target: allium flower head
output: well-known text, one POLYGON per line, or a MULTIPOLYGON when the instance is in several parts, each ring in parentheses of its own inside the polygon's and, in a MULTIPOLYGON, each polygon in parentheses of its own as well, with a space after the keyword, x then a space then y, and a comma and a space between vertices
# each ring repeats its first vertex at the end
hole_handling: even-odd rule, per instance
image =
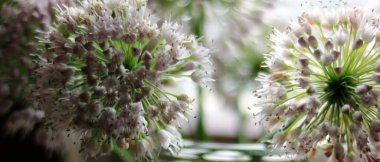
POLYGON ((35 66, 29 56, 30 53, 35 51, 37 46, 37 39, 34 37, 37 35, 37 31, 42 31, 46 29, 53 15, 52 16, 53 7, 62 4, 69 4, 71 0, 47 0, 42 2, 34 0, 12 0, 10 1, 5 1, 0 3, 0 75, 0 120, 4 122, 2 127, 6 130, 2 130, 1 133, 8 134, 19 132, 27 133, 34 128, 36 122, 38 122, 45 114, 41 111, 32 109, 35 105, 28 95, 34 80, 31 77, 31 72, 35 66))
POLYGON ((380 45, 380 39, 379 14, 373 11, 367 11, 361 8, 339 5, 334 8, 318 9, 304 12, 297 21, 290 25, 287 32, 274 31, 270 38, 272 51, 266 55, 265 65, 272 71, 268 74, 261 74, 259 79, 263 86, 254 93, 259 98, 258 105, 262 107, 263 119, 270 129, 276 131, 273 140, 273 146, 289 154, 295 154, 302 157, 311 156, 318 150, 322 149, 331 160, 344 161, 375 161, 380 159, 378 146, 380 141, 380 115, 378 106, 380 94, 380 45))
POLYGON ((195 82, 203 84, 209 80, 207 74, 203 69, 209 50, 198 43, 194 36, 183 34, 178 24, 165 21, 159 27, 155 22, 146 6, 146 0, 86 0, 73 7, 62 7, 57 10, 58 14, 57 20, 47 33, 41 36, 41 47, 36 75, 37 79, 37 88, 34 93, 40 107, 45 111, 45 119, 46 127, 55 130, 65 130, 78 136, 81 141, 81 150, 91 156, 95 156, 101 153, 108 153, 114 147, 128 149, 131 143, 131 149, 139 159, 152 155, 154 146, 161 144, 164 149, 176 150, 180 144, 171 141, 178 140, 167 131, 162 130, 176 123, 176 119, 182 119, 187 113, 192 100, 186 95, 179 95, 167 92, 162 85, 173 78, 183 77, 192 78, 195 82), (170 142, 162 142, 158 143, 156 139, 165 141, 166 136, 170 142), (160 132, 166 132, 164 136, 160 132))

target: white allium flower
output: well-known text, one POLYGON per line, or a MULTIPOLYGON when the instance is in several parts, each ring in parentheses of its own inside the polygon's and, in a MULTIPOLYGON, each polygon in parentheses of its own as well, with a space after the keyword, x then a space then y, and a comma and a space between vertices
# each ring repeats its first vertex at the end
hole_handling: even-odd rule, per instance
POLYGON ((273 138, 273 145, 288 154, 296 154, 300 157, 309 156, 321 148, 331 161, 379 161, 377 146, 380 141, 380 113, 378 108, 380 93, 379 77, 380 53, 379 39, 375 38, 375 34, 380 28, 379 23, 380 17, 379 13, 345 5, 338 5, 333 8, 316 9, 306 12, 300 16, 297 23, 290 26, 288 31, 282 32, 275 30, 271 36, 271 45, 272 51, 266 55, 265 66, 271 70, 269 74, 260 74, 259 79, 263 86, 254 92, 259 106, 263 108, 262 116, 269 129, 277 132, 273 138), (283 50, 288 52, 285 56, 283 50))
MULTIPOLYGON (((191 100, 165 90, 162 84, 166 80, 181 77, 191 78, 193 72, 198 71, 202 74, 197 76, 197 83, 203 84, 209 80, 207 75, 203 75, 203 68, 209 62, 207 57, 200 59, 194 59, 199 55, 207 55, 209 50, 196 42, 195 36, 183 34, 180 30, 180 25, 166 21, 160 26, 156 24, 149 11, 144 0, 123 0, 119 1, 109 0, 85 0, 72 7, 61 7, 57 9, 57 20, 47 33, 42 34, 40 54, 37 62, 39 66, 36 71, 37 88, 33 92, 40 108, 45 111, 44 126, 53 130, 67 130, 72 134, 78 134, 81 141, 81 150, 91 156, 112 151, 113 146, 129 149, 129 143, 133 144, 130 150, 135 152, 138 158, 145 157, 150 158, 158 140, 148 145, 143 142, 155 137, 160 129, 177 124, 178 117, 185 117, 190 109, 191 100), (94 145, 93 141, 99 141, 101 145, 94 145), (103 149, 93 149, 99 146, 103 149), (112 144, 116 140, 117 145, 112 144)), ((175 148, 163 147, 172 151, 179 151, 176 143, 175 148)))
POLYGON ((166 130, 163 129, 158 132, 158 140, 162 148, 169 150, 172 154, 173 154, 179 151, 179 150, 182 146, 182 141, 181 136, 176 136, 176 134, 173 134, 167 130, 166 130))
POLYGON ((197 70, 195 71, 191 74, 191 79, 195 82, 199 84, 203 87, 204 87, 207 85, 205 84, 211 81, 214 81, 207 73, 206 71, 197 70))

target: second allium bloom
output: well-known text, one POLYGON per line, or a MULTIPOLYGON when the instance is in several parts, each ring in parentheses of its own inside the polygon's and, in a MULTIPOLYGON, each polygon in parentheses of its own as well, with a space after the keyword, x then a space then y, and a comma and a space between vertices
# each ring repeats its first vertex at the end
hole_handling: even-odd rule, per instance
POLYGON ((283 150, 287 153, 302 156, 312 156, 316 151, 321 149, 331 160, 343 161, 373 161, 380 158, 380 115, 378 107, 378 102, 380 98, 380 41, 379 14, 347 6, 338 6, 334 9, 317 9, 305 12, 299 18, 297 23, 293 23, 289 26, 288 31, 283 33, 276 30, 271 36, 272 50, 266 57, 265 65, 271 69, 271 74, 261 74, 259 79, 264 86, 255 92, 259 100, 259 106, 263 107, 264 120, 269 127, 277 131, 272 140, 274 147, 283 150))
POLYGON ((188 111, 191 100, 185 95, 173 94, 163 89, 162 84, 172 83, 173 78, 184 77, 192 78, 196 82, 202 84, 209 80, 203 68, 208 62, 209 49, 198 44, 194 36, 182 34, 179 30, 179 25, 167 22, 159 26, 154 22, 144 0, 86 0, 73 7, 64 7, 57 10, 57 20, 48 33, 44 34, 41 39, 41 55, 39 55, 37 73, 37 87, 35 91, 35 96, 40 106, 45 112, 45 127, 55 131, 66 130, 80 139, 81 150, 92 156, 102 153, 109 153, 115 147, 126 149, 131 145, 131 151, 135 153, 138 158, 152 156, 152 150, 158 145, 173 152, 178 151, 181 145, 181 137, 174 126, 178 119, 184 119, 188 111))

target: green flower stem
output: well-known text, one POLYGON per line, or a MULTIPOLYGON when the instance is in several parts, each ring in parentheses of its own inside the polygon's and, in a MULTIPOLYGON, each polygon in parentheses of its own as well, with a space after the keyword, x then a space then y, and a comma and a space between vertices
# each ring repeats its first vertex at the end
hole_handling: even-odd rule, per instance
MULTIPOLYGON (((199 86, 197 87, 198 107, 198 115, 197 117, 198 119, 196 131, 196 139, 200 141, 206 141, 208 138, 207 134, 205 130, 204 123, 204 108, 203 106, 204 102, 203 89, 199 86)), ((196 16, 190 21, 191 25, 192 31, 197 37, 199 37, 203 35, 203 31, 205 18, 205 14, 203 9, 200 9, 196 11, 198 13, 193 13, 192 15, 196 16)), ((187 6, 187 10, 194 12, 194 11, 191 4, 187 6)))
POLYGON ((244 125, 247 120, 247 119, 249 116, 243 113, 239 108, 238 104, 236 102, 236 106, 235 108, 239 110, 238 112, 240 117, 240 121, 237 137, 238 143, 242 143, 247 142, 247 138, 244 133, 245 133, 245 129, 244 125))
POLYGON ((198 86, 197 88, 198 104, 198 114, 197 118, 198 120, 196 130, 196 135, 195 135, 197 140, 202 141, 207 141, 208 139, 207 132, 206 134, 204 123, 204 109, 203 105, 204 97, 203 90, 202 88, 198 86))

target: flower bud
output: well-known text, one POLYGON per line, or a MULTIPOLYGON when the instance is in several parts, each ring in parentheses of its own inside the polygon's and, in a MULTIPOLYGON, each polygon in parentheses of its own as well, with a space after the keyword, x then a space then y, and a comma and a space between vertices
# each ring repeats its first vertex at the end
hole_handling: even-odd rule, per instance
POLYGON ((303 37, 300 37, 298 40, 298 44, 302 47, 308 47, 308 43, 306 41, 303 37))
POLYGON ((372 121, 372 122, 370 126, 370 130, 373 132, 378 133, 380 132, 380 120, 379 119, 372 121))
POLYGON ((142 56, 142 60, 145 62, 149 62, 152 58, 152 56, 150 52, 149 51, 145 51, 143 55, 142 56))
POLYGON ((93 93, 94 96, 99 97, 103 96, 106 92, 106 90, 104 86, 96 86, 94 89, 94 95, 93 93))
POLYGON ((325 49, 327 50, 331 50, 334 46, 331 40, 329 39, 328 39, 325 44, 325 49))
POLYGON ((353 115, 353 118, 355 123, 359 123, 363 121, 363 116, 362 112, 358 111, 355 111, 353 115))
POLYGON ((310 84, 307 90, 307 93, 310 95, 315 93, 316 91, 316 90, 315 86, 311 85, 310 84))
POLYGON ((317 48, 318 46, 318 42, 316 38, 312 35, 308 37, 308 42, 313 48, 317 48))
POLYGON ((322 54, 321 50, 317 49, 318 50, 315 50, 313 54, 315 58, 316 57, 318 59, 320 59, 322 54))
POLYGON ((355 11, 351 13, 350 12, 349 19, 349 20, 352 25, 355 29, 358 29, 363 18, 363 14, 364 15, 362 11, 358 10, 355 9, 355 11))
POLYGON ((341 109, 343 114, 344 114, 348 115, 350 111, 350 107, 347 103, 346 105, 343 105, 341 109))
POLYGON ((334 70, 337 74, 340 74, 342 71, 342 67, 335 67, 334 70))
POLYGON ((342 54, 338 51, 334 51, 336 50, 332 51, 332 54, 334 58, 334 60, 338 59, 338 57, 342 54))
POLYGON ((196 65, 195 64, 194 62, 188 62, 183 66, 183 70, 187 71, 194 70, 196 65))
POLYGON ((363 41, 361 39, 357 39, 354 44, 354 49, 358 49, 362 47, 363 45, 363 41))
POLYGON ((305 78, 299 78, 299 85, 301 88, 305 88, 309 85, 309 81, 305 78))
POLYGON ((355 92, 361 95, 362 95, 370 91, 371 89, 372 91, 372 86, 368 85, 360 85, 356 87, 355 92))
POLYGON ((375 72, 373 75, 373 79, 376 83, 380 84, 380 73, 379 72, 375 72))
POLYGON ((335 126, 330 127, 330 129, 328 131, 331 137, 334 138, 338 138, 338 137, 340 134, 339 128, 338 127, 334 125, 335 126))
POLYGON ((307 68, 309 64, 309 60, 308 59, 303 57, 304 58, 300 58, 299 61, 301 65, 302 68, 307 68))
POLYGON ((141 54, 141 49, 139 48, 133 47, 132 50, 132 54, 137 57, 138 56, 141 54))

